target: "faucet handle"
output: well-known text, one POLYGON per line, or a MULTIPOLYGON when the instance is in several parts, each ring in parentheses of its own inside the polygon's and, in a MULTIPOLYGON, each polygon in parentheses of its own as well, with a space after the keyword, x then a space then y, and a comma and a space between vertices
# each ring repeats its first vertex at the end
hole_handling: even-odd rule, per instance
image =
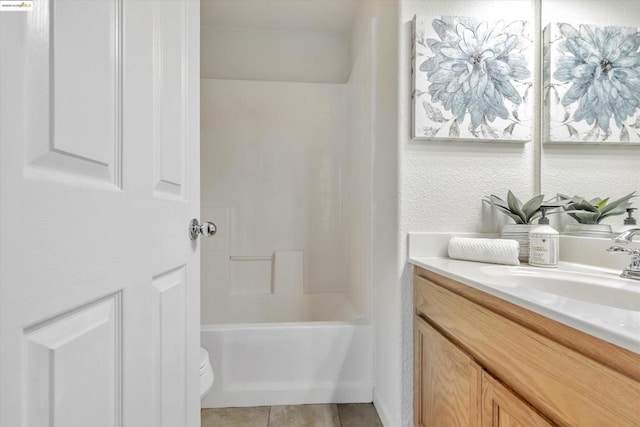
POLYGON ((632 259, 635 260, 640 260, 640 248, 627 248, 619 246, 612 246, 607 249, 607 252, 614 253, 623 254, 627 254, 631 255, 632 259))
POLYGON ((607 252, 614 253, 629 253, 632 251, 631 249, 620 246, 612 246, 607 249, 607 252))
MULTIPOLYGON (((624 278, 628 278, 638 280, 640 280, 640 247, 636 248, 629 248, 621 246, 611 246, 606 250, 611 253, 622 253, 631 255, 631 263, 626 267, 624 269, 620 276, 624 278)), ((631 242, 634 234, 640 232, 640 229, 632 229, 626 231, 616 238, 615 241, 620 243, 627 244, 631 242)))

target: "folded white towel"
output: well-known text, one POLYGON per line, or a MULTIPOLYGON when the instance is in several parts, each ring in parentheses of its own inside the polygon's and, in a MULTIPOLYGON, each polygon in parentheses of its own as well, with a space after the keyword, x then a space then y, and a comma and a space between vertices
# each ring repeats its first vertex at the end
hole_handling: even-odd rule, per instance
POLYGON ((468 238, 454 237, 449 241, 448 252, 450 258, 506 265, 519 265, 519 243, 515 240, 500 239, 468 238))

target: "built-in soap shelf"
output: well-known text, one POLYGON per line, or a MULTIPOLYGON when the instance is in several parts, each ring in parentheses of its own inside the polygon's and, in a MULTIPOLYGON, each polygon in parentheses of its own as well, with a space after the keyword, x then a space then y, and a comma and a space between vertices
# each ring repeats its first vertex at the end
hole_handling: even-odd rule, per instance
POLYGON ((270 261, 274 259, 274 255, 270 255, 272 256, 229 256, 230 261, 270 261))
POLYGON ((232 295, 244 295, 251 294, 264 295, 278 293, 304 293, 303 281, 304 269, 303 270, 304 252, 300 250, 277 250, 271 255, 235 255, 229 256, 231 271, 232 295))

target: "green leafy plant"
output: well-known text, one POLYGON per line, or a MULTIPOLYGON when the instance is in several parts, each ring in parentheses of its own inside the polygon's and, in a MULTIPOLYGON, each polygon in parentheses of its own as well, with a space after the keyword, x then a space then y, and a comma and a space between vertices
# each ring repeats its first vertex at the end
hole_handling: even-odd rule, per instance
POLYGON ((562 194, 558 194, 559 199, 565 201, 564 209, 567 214, 573 218, 579 223, 584 224, 598 224, 604 219, 610 216, 620 215, 625 213, 627 208, 631 205, 630 199, 637 196, 635 191, 611 202, 608 197, 603 199, 595 198, 587 201, 584 197, 578 196, 570 197, 562 194))
POLYGON ((541 215, 541 207, 543 203, 544 195, 538 195, 523 204, 509 189, 506 201, 495 195, 485 196, 483 201, 490 204, 500 211, 513 219, 516 224, 531 224, 533 220, 541 215))

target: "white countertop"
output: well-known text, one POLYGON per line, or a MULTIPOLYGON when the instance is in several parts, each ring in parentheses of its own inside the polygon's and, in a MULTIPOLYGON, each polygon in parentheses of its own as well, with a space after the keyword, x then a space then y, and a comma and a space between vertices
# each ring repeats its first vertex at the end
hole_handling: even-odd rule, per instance
MULTIPOLYGON (((432 271, 512 303, 581 331, 640 354, 640 311, 632 311, 593 303, 527 288, 523 286, 508 286, 492 284, 493 278, 487 272, 486 266, 509 269, 514 267, 450 259, 442 256, 423 256, 410 254, 409 262, 415 265, 432 271)), ((561 262, 557 272, 592 272, 617 280, 619 271, 601 268, 590 268, 583 265, 561 262)), ((628 279, 620 279, 621 285, 635 291, 636 285, 640 299, 640 281, 628 279)), ((549 270, 522 264, 518 269, 549 270)))

